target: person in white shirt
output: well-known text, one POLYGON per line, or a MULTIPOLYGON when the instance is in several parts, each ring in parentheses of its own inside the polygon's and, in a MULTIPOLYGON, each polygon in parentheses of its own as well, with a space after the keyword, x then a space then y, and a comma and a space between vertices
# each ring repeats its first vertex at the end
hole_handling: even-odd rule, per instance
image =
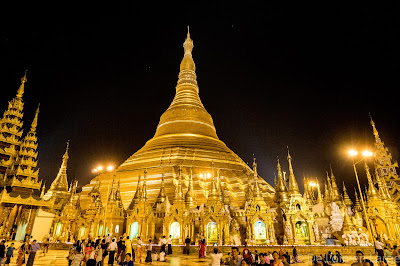
POLYGON ((214 248, 214 251, 211 255, 210 253, 211 261, 211 265, 214 266, 220 266, 221 259, 223 255, 217 248, 214 248))
POLYGON ((164 237, 166 236, 162 236, 161 241, 160 239, 161 247, 160 251, 164 251, 165 254, 165 249, 167 242, 166 238, 164 237))
POLYGON ((151 255, 152 249, 152 241, 153 240, 149 239, 149 243, 147 249, 147 253, 146 257, 145 262, 152 262, 152 255, 151 257, 152 253, 151 255))
POLYGON ((384 261, 384 253, 383 249, 385 245, 384 243, 380 242, 380 238, 378 237, 375 242, 375 247, 377 251, 378 255, 377 261, 380 262, 380 261, 384 261))
POLYGON ((165 262, 166 261, 165 256, 165 252, 163 251, 161 251, 159 255, 160 261, 161 262, 165 262))
POLYGON ((115 254, 118 249, 118 246, 116 242, 115 243, 115 239, 112 239, 112 241, 109 246, 109 251, 110 249, 109 256, 108 265, 113 265, 115 258, 115 254))
POLYGON ((140 264, 141 263, 142 249, 142 243, 143 243, 140 237, 138 237, 137 244, 137 251, 140 264))
POLYGON ((107 244, 110 243, 111 238, 109 233, 106 238, 106 242, 107 244))
POLYGON ((172 237, 170 234, 169 237, 167 240, 168 247, 167 254, 168 255, 172 254, 172 237))

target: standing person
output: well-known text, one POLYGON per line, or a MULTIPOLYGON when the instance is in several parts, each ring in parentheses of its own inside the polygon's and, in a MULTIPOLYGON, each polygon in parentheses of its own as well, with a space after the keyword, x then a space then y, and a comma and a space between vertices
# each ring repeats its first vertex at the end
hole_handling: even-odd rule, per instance
POLYGON ((138 237, 137 244, 137 249, 139 261, 139 263, 141 263, 142 249, 142 241, 140 237, 138 237))
POLYGON ((184 254, 185 254, 189 255, 189 251, 191 240, 188 235, 185 240, 185 249, 187 250, 184 250, 184 254))
POLYGON ((270 264, 268 263, 270 261, 268 255, 265 253, 260 253, 259 256, 260 263, 259 261, 258 265, 264 265, 266 266, 270 264), (266 259, 268 259, 268 262, 267 261, 266 259))
POLYGON ((119 258, 118 260, 120 265, 122 265, 122 262, 123 264, 127 251, 126 253, 126 248, 125 241, 122 241, 121 246, 119 250, 120 250, 119 254, 119 258))
POLYGON ((35 257, 38 250, 39 252, 40 248, 40 245, 35 241, 37 240, 33 240, 31 247, 30 252, 26 266, 32 266, 34 262, 35 257))
POLYGON ((90 251, 88 259, 86 265, 89 266, 96 266, 96 252, 94 248, 95 247, 91 247, 91 251, 90 251))
POLYGON ((251 254, 249 250, 250 249, 245 248, 243 251, 243 259, 246 260, 247 263, 250 264, 252 263, 252 259, 251 254))
POLYGON ((115 239, 112 239, 112 241, 109 246, 109 251, 110 249, 109 254, 108 265, 113 265, 114 263, 115 258, 115 254, 118 249, 118 246, 116 242, 115 243, 115 239))
POLYGON ((6 260, 4 264, 7 265, 11 264, 10 263, 11 257, 13 257, 13 253, 15 249, 14 244, 15 243, 11 243, 11 244, 7 249, 6 256, 6 260))
POLYGON ((71 264, 71 266, 80 266, 83 259, 83 254, 81 252, 81 247, 79 246, 78 245, 75 251, 75 254, 71 264))
POLYGON ((18 266, 22 266, 23 263, 25 263, 25 252, 26 252, 25 248, 25 244, 22 244, 18 250, 17 265, 18 266))
POLYGON ((199 258, 205 258, 205 246, 203 240, 200 240, 199 243, 199 258))
POLYGON ((96 261, 96 266, 102 266, 103 256, 103 249, 101 244, 98 244, 96 248, 96 254, 97 252, 96 261))
POLYGON ((87 262, 89 259, 89 257, 93 247, 90 245, 93 244, 89 241, 87 245, 84 250, 84 262, 87 262))
POLYGON ((172 237, 170 234, 169 237, 167 240, 168 248, 167 255, 173 254, 172 253, 172 237))
POLYGON ((384 261, 384 253, 383 249, 385 245, 384 243, 380 242, 380 238, 378 237, 375 242, 375 247, 377 251, 378 255, 377 261, 380 262, 380 261, 384 261))
POLYGON ((109 244, 111 239, 110 234, 108 234, 106 238, 106 243, 109 244))
POLYGON ((107 249, 108 247, 106 243, 104 238, 103 238, 101 243, 102 255, 101 266, 104 266, 104 262, 105 258, 108 254, 108 250, 107 249))
POLYGON ((164 251, 165 254, 167 241, 165 237, 166 236, 162 236, 160 243, 161 241, 161 245, 160 252, 164 251))
MULTIPOLYGON (((125 239, 125 244, 126 248, 125 253, 127 254, 129 254, 127 253, 132 254, 132 244, 129 238, 129 237, 128 235, 126 241, 125 239)), ((131 258, 132 260, 132 255, 131 258)))
POLYGON ((0 266, 1 266, 4 261, 5 255, 5 240, 2 240, 0 243, 0 266))
POLYGON ((151 239, 149 239, 149 243, 147 249, 147 253, 146 257, 145 262, 152 262, 151 251, 152 253, 152 246, 151 239))
POLYGON ((216 248, 215 247, 212 254, 210 254, 212 262, 211 260, 211 262, 212 266, 220 266, 222 256, 223 256, 222 252, 221 252, 216 248))
POLYGON ((232 247, 231 250, 231 257, 228 265, 233 266, 240 266, 241 264, 242 258, 243 257, 239 255, 239 249, 236 247, 232 247))
POLYGON ((134 266, 134 264, 132 260, 131 255, 130 253, 126 253, 125 258, 125 259, 122 265, 125 266, 134 266))

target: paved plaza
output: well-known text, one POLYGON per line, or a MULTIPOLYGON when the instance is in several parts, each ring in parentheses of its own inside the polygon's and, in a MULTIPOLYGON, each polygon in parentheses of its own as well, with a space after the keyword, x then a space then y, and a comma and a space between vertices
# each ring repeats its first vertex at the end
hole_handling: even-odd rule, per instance
MULTIPOLYGON (((142 259, 142 263, 135 262, 134 266, 135 265, 165 265, 163 266, 172 265, 188 265, 192 266, 203 265, 211 265, 211 261, 209 258, 203 259, 199 259, 197 254, 190 254, 192 255, 175 254, 167 257, 168 261, 166 262, 160 262, 144 263, 145 256, 143 253, 142 259)), ((67 266, 68 262, 66 258, 68 254, 68 250, 49 250, 49 254, 48 252, 45 257, 42 252, 42 251, 37 255, 35 261, 34 265, 37 266, 47 265, 67 266)), ((299 258, 305 262, 301 263, 293 264, 294 265, 304 266, 307 265, 307 266, 311 265, 311 256, 303 255, 299 258)), ((339 265, 349 266, 352 263, 345 257, 345 263, 339 265)), ((10 266, 16 265, 16 252, 15 253, 15 257, 12 258, 10 266)), ((372 256, 370 259, 374 262, 376 261, 376 256, 372 256)), ((389 260, 389 265, 396 265, 391 261, 389 260)), ((107 257, 104 265, 107 266, 107 257)))

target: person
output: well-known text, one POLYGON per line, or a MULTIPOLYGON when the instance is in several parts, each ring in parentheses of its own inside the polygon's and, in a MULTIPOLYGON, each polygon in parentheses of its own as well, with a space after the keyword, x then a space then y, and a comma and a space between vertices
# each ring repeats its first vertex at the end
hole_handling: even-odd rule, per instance
POLYGON ((361 251, 356 251, 356 262, 352 263, 351 266, 363 266, 364 256, 363 252, 361 251))
POLYGON ((104 237, 101 242, 101 246, 102 252, 103 253, 102 256, 101 266, 104 266, 104 262, 105 258, 108 254, 107 244, 106 243, 104 237))
POLYGON ((40 250, 40 245, 35 241, 37 240, 33 240, 30 250, 30 251, 27 263, 26 262, 26 266, 31 266, 33 265, 36 254, 36 252, 40 250))
POLYGON ((104 251, 101 244, 99 243, 96 247, 96 266, 102 266, 103 256, 103 251, 104 251))
POLYGON ((109 245, 111 238, 110 234, 107 234, 106 241, 107 245, 108 243, 109 245))
POLYGON ((279 253, 279 259, 282 259, 283 258, 284 250, 283 252, 282 248, 280 248, 279 251, 278 255, 279 253))
POLYGON ((145 260, 145 262, 152 262, 151 254, 152 250, 152 246, 151 239, 149 239, 149 243, 147 249, 147 254, 145 260))
POLYGON ((4 264, 7 265, 9 265, 11 261, 11 257, 13 257, 13 253, 15 249, 14 244, 15 243, 11 243, 11 244, 7 249, 6 255, 6 259, 4 264))
POLYGON ((165 253, 166 249, 167 241, 165 237, 166 236, 162 236, 161 240, 160 241, 161 246, 160 251, 164 251, 165 253))
POLYGON ((374 266, 373 262, 368 259, 364 259, 362 265, 365 266, 374 266))
POLYGON ((258 265, 269 265, 269 256, 268 258, 267 254, 263 253, 260 253, 258 257, 259 258, 259 262, 258 265), (265 260, 268 259, 268 262, 265 260))
MULTIPOLYGON (((132 254, 132 244, 130 238, 129 240, 129 236, 128 235, 126 240, 125 241, 126 250, 125 248, 125 254, 130 253, 128 254, 132 254)), ((132 260, 132 256, 130 256, 131 258, 132 260)))
POLYGON ((0 265, 2 265, 4 261, 5 255, 5 240, 2 240, 0 243, 0 265))
POLYGON ((384 243, 380 242, 380 238, 378 237, 375 242, 375 247, 378 254, 378 259, 377 257, 378 262, 384 260, 384 253, 383 249, 385 245, 384 243))
POLYGON ((122 240, 121 245, 118 250, 118 260, 119 264, 122 264, 125 258, 126 252, 126 248, 125 241, 123 241, 122 240))
POLYGON ((18 266, 22 266, 23 263, 25 263, 25 252, 26 252, 25 248, 25 244, 22 244, 18 250, 17 265, 18 266))
POLYGON ((284 266, 289 266, 290 264, 288 259, 288 255, 287 254, 283 254, 282 257, 282 262, 284 266))
POLYGON ((81 252, 81 248, 82 247, 78 246, 76 248, 74 257, 72 261, 71 266, 80 266, 83 259, 83 254, 81 252))
POLYGON ((160 251, 159 255, 160 261, 161 262, 165 262, 166 261, 165 256, 166 252, 165 254, 165 251, 160 251))
POLYGON ((334 262, 338 263, 342 263, 344 262, 342 257, 339 251, 336 251, 336 256, 335 254, 334 262))
POLYGON ((219 252, 218 248, 214 248, 213 252, 214 253, 210 254, 211 260, 211 265, 214 266, 220 266, 221 259, 223 255, 222 252, 219 252))
POLYGON ((140 237, 138 237, 137 244, 137 249, 138 253, 139 263, 141 263, 142 249, 142 241, 140 237))
POLYGON ((251 254, 249 250, 250 249, 245 248, 243 251, 243 259, 245 259, 248 264, 251 264, 252 263, 252 259, 251 254))
POLYGON ((115 243, 115 239, 116 238, 112 239, 112 241, 109 246, 109 254, 108 265, 113 265, 115 258, 115 254, 118 249, 118 246, 116 242, 115 243))
POLYGON ((94 247, 91 246, 91 248, 88 258, 86 265, 87 266, 95 266, 96 264, 96 252, 94 248, 94 247))
POLYGON ((131 253, 126 253, 124 261, 122 265, 125 266, 134 266, 133 259, 132 261, 131 253))
POLYGON ((400 266, 400 253, 398 249, 398 246, 396 245, 393 246, 392 256, 397 266, 400 266))
POLYGON ((49 244, 49 238, 47 237, 45 237, 43 252, 44 256, 45 256, 47 252, 48 254, 49 244))
POLYGON ((86 246, 84 250, 84 262, 87 262, 89 259, 90 254, 92 250, 92 246, 90 245, 93 244, 89 241, 86 246))
POLYGON ((188 235, 185 240, 185 245, 184 254, 190 255, 189 254, 189 250, 191 241, 188 235))
POLYGON ((199 258, 205 258, 206 254, 205 256, 205 244, 204 240, 205 239, 199 241, 199 258))
POLYGON ((243 256, 239 255, 239 249, 236 247, 232 247, 231 250, 231 257, 228 265, 233 266, 239 266, 241 265, 242 257, 243 256))
POLYGON ((272 254, 273 258, 274 258, 272 262, 271 261, 271 266, 283 266, 283 263, 281 259, 279 259, 279 255, 277 251, 274 251, 272 254))
POLYGON ((324 260, 328 263, 332 263, 333 261, 333 256, 331 251, 327 251, 329 252, 326 254, 325 253, 325 258, 324 260))
POLYGON ((158 255, 156 250, 154 249, 153 253, 152 254, 152 261, 158 261, 158 255))
POLYGON ((257 250, 256 249, 252 255, 253 259, 253 265, 257 265, 259 262, 259 255, 257 250))
POLYGON ((171 255, 172 253, 172 237, 170 234, 168 240, 167 238, 167 242, 168 248, 167 255, 171 255))

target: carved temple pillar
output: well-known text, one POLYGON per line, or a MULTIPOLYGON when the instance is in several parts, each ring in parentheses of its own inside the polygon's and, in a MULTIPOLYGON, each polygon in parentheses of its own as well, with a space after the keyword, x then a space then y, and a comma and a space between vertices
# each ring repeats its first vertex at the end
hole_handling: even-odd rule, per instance
POLYGON ((18 205, 14 205, 14 206, 11 211, 9 216, 9 220, 8 218, 5 223, 4 228, 3 234, 7 237, 9 237, 11 232, 12 227, 14 223, 18 210, 18 205))
POLYGON ((37 208, 32 206, 31 208, 32 208, 30 213, 29 218, 26 229, 26 235, 31 235, 32 233, 32 231, 33 227, 37 212, 37 208))

